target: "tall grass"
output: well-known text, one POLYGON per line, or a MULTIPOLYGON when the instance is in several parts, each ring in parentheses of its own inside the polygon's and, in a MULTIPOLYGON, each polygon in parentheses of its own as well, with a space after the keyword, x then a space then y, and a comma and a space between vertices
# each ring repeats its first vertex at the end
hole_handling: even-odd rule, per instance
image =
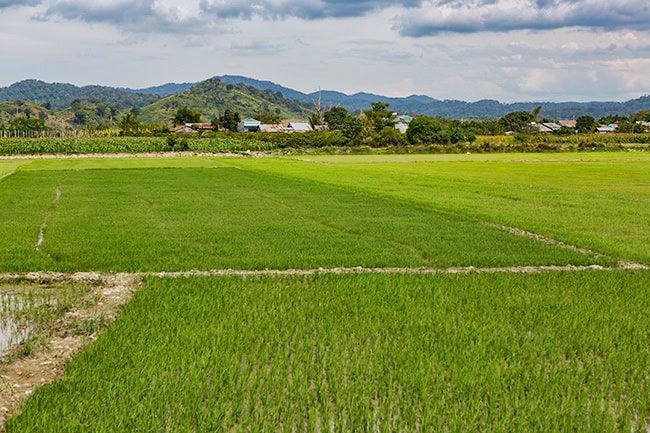
POLYGON ((615 432, 644 431, 649 427, 650 383, 647 367, 650 363, 650 296, 647 288, 648 272, 615 272, 607 272, 449 276, 445 275, 327 275, 287 278, 220 278, 176 280, 151 279, 108 332, 67 366, 63 380, 39 390, 7 425, 8 432, 86 432, 326 431, 349 432, 444 431, 536 432, 565 431, 615 432))

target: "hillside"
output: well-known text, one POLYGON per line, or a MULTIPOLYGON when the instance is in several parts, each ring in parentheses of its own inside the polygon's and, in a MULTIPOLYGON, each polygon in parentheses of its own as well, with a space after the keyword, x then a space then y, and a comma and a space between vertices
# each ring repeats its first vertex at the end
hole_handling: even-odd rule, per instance
POLYGON ((161 98, 156 95, 135 93, 110 87, 96 85, 80 87, 71 84, 59 83, 48 83, 37 80, 25 80, 0 89, 0 101, 15 101, 36 102, 47 105, 50 109, 62 109, 70 107, 73 101, 99 101, 112 106, 120 106, 126 108, 140 108, 161 98))
POLYGON ((22 123, 16 127, 21 129, 26 127, 30 129, 36 128, 41 129, 44 127, 51 130, 60 130, 69 128, 70 124, 56 113, 46 109, 37 103, 23 102, 8 102, 4 101, 0 103, 0 129, 6 129, 10 130, 15 127, 14 119, 23 120, 28 120, 34 122, 28 126, 22 123))
POLYGON ((298 102, 286 99, 279 93, 275 93, 270 90, 262 90, 243 84, 231 84, 215 79, 210 79, 195 86, 183 93, 169 96, 140 109, 139 120, 146 123, 166 123, 173 117, 178 109, 187 106, 201 113, 203 121, 209 121, 220 114, 227 108, 231 110, 240 112, 243 117, 251 117, 261 113, 269 113, 284 118, 305 118, 309 113, 309 109, 298 102))
POLYGON ((456 100, 440 100, 424 95, 413 95, 405 97, 390 97, 362 92, 349 95, 333 90, 325 90, 308 94, 268 81, 233 75, 216 76, 207 82, 220 82, 219 86, 214 85, 208 90, 203 83, 171 83, 140 89, 121 89, 99 86, 78 87, 70 84, 50 83, 34 80, 26 80, 0 89, 0 101, 24 101, 39 102, 49 109, 68 109, 75 99, 97 105, 101 102, 113 108, 140 108, 152 103, 151 107, 142 108, 141 121, 166 122, 181 106, 189 106, 203 113, 206 121, 228 108, 239 111, 245 116, 251 116, 265 111, 275 113, 283 117, 305 117, 305 113, 313 109, 313 102, 320 98, 323 108, 341 106, 352 112, 370 108, 372 102, 382 101, 390 104, 390 108, 396 112, 457 119, 470 118, 499 118, 512 111, 531 111, 537 106, 542 106, 542 116, 551 119, 570 119, 589 114, 596 118, 617 114, 627 116, 642 110, 650 110, 650 96, 644 96, 623 102, 529 102, 505 103, 488 99, 471 102, 456 100))
POLYGON ((284 97, 296 100, 310 107, 316 99, 320 98, 323 107, 341 106, 352 112, 370 108, 370 103, 380 101, 389 103, 392 110, 402 113, 419 114, 456 119, 469 118, 498 118, 514 111, 531 111, 538 106, 542 106, 542 116, 553 119, 569 119, 576 118, 582 115, 590 115, 596 118, 617 114, 628 116, 639 111, 650 109, 650 96, 643 96, 639 98, 623 102, 529 102, 507 103, 487 99, 474 102, 469 102, 457 100, 440 100, 424 95, 412 95, 405 97, 390 97, 369 93, 361 92, 349 95, 337 91, 327 90, 305 94, 268 81, 262 81, 240 76, 230 76, 226 75, 219 78, 230 83, 243 83, 261 89, 267 89, 281 93, 284 97))

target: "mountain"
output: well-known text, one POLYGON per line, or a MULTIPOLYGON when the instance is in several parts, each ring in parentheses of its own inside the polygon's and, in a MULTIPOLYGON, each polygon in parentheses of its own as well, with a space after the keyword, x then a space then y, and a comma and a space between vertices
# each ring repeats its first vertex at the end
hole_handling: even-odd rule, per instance
POLYGON ((140 116, 142 120, 160 121, 181 106, 189 106, 210 117, 227 108, 238 111, 245 115, 253 115, 263 111, 280 112, 282 116, 305 117, 308 111, 313 111, 315 101, 319 100, 324 110, 334 106, 342 106, 352 113, 370 108, 370 103, 379 101, 389 103, 392 110, 401 113, 458 119, 469 118, 499 118, 513 111, 531 111, 538 106, 542 106, 541 116, 550 119, 574 119, 582 115, 590 115, 596 118, 617 114, 627 116, 642 110, 650 110, 650 95, 623 102, 531 102, 505 103, 489 99, 470 102, 455 100, 440 100, 424 95, 412 95, 405 97, 390 97, 362 92, 349 95, 333 90, 324 90, 307 94, 275 83, 236 75, 214 76, 212 80, 235 87, 213 89, 219 96, 198 95, 191 90, 202 83, 169 83, 158 86, 140 89, 120 89, 98 86, 77 87, 70 84, 50 84, 34 80, 22 81, 5 88, 0 88, 0 101, 37 101, 41 103, 50 102, 53 109, 68 108, 74 99, 85 101, 101 101, 112 106, 118 104, 126 108, 141 107, 154 102, 154 107, 141 109, 146 116, 140 116), (223 93, 237 88, 240 97, 223 93))
POLYGON ((310 110, 299 102, 286 99, 280 94, 269 89, 263 90, 244 84, 232 84, 213 78, 198 84, 183 93, 168 96, 141 109, 139 115, 141 121, 147 123, 165 123, 174 116, 179 108, 189 107, 201 113, 204 121, 208 122, 220 114, 227 108, 231 110, 240 112, 243 117, 250 117, 262 113, 268 113, 284 118, 304 118, 308 116, 310 110))
POLYGON ((308 106, 312 106, 312 100, 308 95, 303 93, 277 84, 270 81, 262 81, 246 77, 233 75, 214 76, 213 78, 231 84, 242 84, 262 90, 269 90, 275 93, 279 92, 287 99, 298 101, 308 106))
POLYGON ((137 93, 149 95, 156 95, 161 97, 165 97, 171 95, 185 92, 199 83, 187 83, 169 83, 158 86, 151 87, 138 89, 123 88, 122 90, 132 93, 137 93))
POLYGON ((139 108, 158 100, 160 96, 135 93, 110 87, 96 85, 80 87, 71 84, 59 83, 48 83, 37 80, 25 80, 0 89, 0 101, 23 101, 36 102, 50 105, 52 109, 61 109, 70 107, 73 101, 77 100, 84 101, 101 101, 111 106, 118 105, 128 108, 139 108))
POLYGON ((627 116, 642 110, 650 110, 650 96, 645 96, 624 102, 534 102, 504 103, 494 100, 481 100, 474 102, 455 100, 440 100, 424 95, 412 95, 405 97, 390 97, 369 93, 361 92, 349 95, 336 91, 324 90, 307 94, 267 81, 262 81, 240 76, 230 76, 226 75, 219 78, 232 83, 243 83, 261 89, 269 89, 275 92, 279 92, 286 98, 296 100, 309 107, 313 107, 313 103, 320 98, 321 105, 326 109, 335 106, 340 106, 352 112, 369 109, 372 102, 388 102, 392 110, 401 113, 458 119, 469 118, 499 118, 513 111, 531 111, 538 106, 542 106, 541 116, 552 119, 574 119, 582 115, 590 115, 596 118, 617 114, 627 116))

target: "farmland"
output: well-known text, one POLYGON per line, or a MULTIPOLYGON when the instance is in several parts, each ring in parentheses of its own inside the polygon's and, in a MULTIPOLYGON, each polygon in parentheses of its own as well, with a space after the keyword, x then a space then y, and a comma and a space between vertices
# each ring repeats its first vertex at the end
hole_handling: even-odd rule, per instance
POLYGON ((31 272, 96 273, 104 278, 123 272, 144 282, 120 316, 97 340, 67 363, 63 378, 39 388, 6 423, 7 432, 158 431, 643 431, 650 428, 650 248, 650 154, 644 152, 583 154, 318 156, 252 159, 209 156, 173 158, 0 159, 0 273, 20 278, 31 272))

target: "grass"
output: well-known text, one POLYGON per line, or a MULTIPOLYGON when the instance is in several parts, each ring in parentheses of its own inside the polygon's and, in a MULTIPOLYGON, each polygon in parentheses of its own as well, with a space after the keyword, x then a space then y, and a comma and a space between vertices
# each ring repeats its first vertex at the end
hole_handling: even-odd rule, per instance
POLYGON ((647 368, 650 363, 650 298, 647 285, 649 272, 600 271, 579 273, 434 275, 320 275, 308 277, 200 278, 177 280, 151 278, 124 311, 123 316, 93 345, 68 364, 63 380, 39 390, 7 425, 7 432, 224 431, 489 431, 493 432, 606 431, 645 431, 650 423, 650 383, 647 368))
POLYGON ((313 181, 459 213, 485 221, 517 227, 569 243, 629 260, 650 263, 650 191, 648 187, 648 169, 650 165, 650 153, 632 152, 628 153, 501 155, 381 156, 346 156, 342 157, 316 156, 303 157, 299 160, 269 159, 258 161, 244 160, 228 160, 232 165, 257 172, 263 171, 280 176, 313 181))
MULTIPOLYGON (((650 310, 649 271, 599 271, 449 275, 365 274, 293 276, 146 278, 144 286, 109 329, 67 365, 64 378, 38 390, 6 425, 7 432, 232 431, 434 431, 547 432, 551 431, 636 432, 650 429, 650 310)), ((166 271, 198 269, 285 269, 345 266, 384 267, 516 266, 550 264, 615 264, 619 259, 650 263, 650 190, 647 185, 650 154, 637 152, 583 154, 302 156, 295 159, 201 158, 158 158, 0 161, 0 271, 166 271), (612 256, 596 258, 498 230, 488 223, 518 227, 612 256), (34 246, 45 221, 44 242, 38 252, 34 246)), ((107 326, 99 319, 78 323, 71 333, 90 334, 107 326)))
POLYGON ((516 236, 482 224, 473 217, 328 185, 232 168, 141 169, 20 171, 4 181, 0 193, 0 226, 7 235, 0 240, 0 270, 7 271, 56 270, 61 271, 167 271, 197 269, 275 269, 347 266, 381 267, 392 266, 407 267, 496 266, 610 263, 607 259, 599 259, 516 236), (46 225, 42 247, 36 252, 35 244, 44 220, 46 225), (57 187, 61 194, 59 202, 54 202, 57 187))
POLYGON ((21 160, 0 160, 0 180, 12 174, 21 166, 29 163, 29 161, 21 160))

